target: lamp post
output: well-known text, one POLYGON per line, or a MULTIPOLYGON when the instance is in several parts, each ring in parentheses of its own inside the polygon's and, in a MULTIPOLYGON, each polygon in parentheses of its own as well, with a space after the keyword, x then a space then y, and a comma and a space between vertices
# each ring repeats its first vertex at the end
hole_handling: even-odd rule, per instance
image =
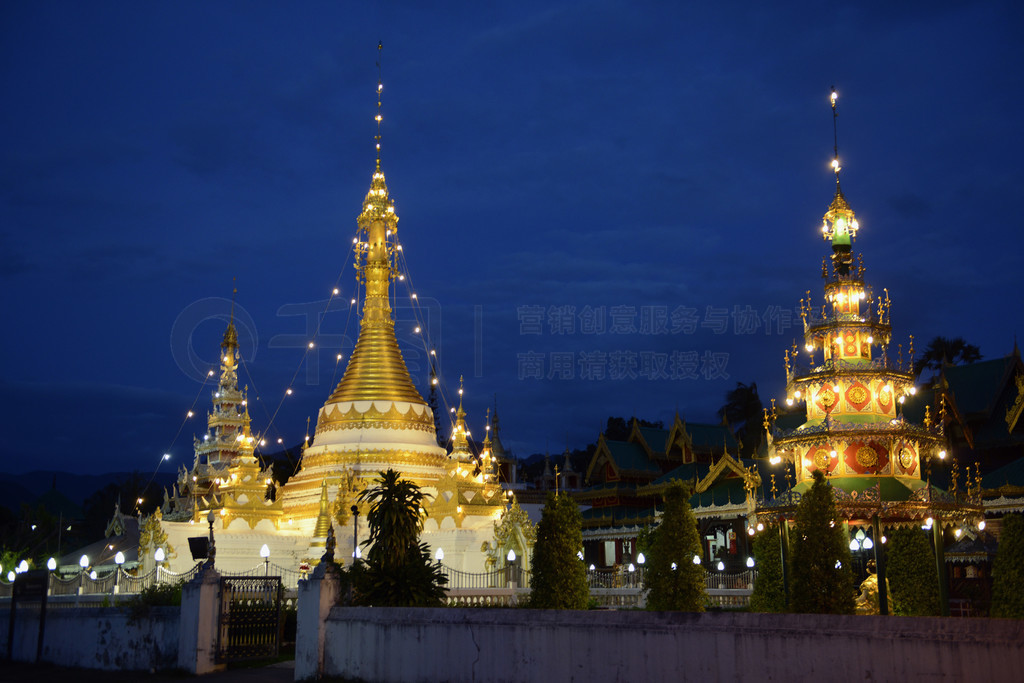
POLYGON ((261 546, 260 552, 260 556, 264 559, 265 565, 265 576, 269 576, 269 561, 270 551, 269 547, 266 543, 261 546))
POLYGON ((118 551, 115 556, 115 578, 113 588, 113 594, 118 594, 119 590, 118 582, 122 567, 125 561, 125 557, 122 551, 118 551))
POLYGON ((444 554, 443 549, 439 547, 436 552, 435 555, 435 560, 440 563, 444 558, 444 554))
POLYGON ((83 554, 80 558, 79 563, 80 569, 80 576, 79 595, 83 594, 85 572, 89 564, 89 560, 88 556, 83 554))
POLYGON ((166 557, 165 550, 161 547, 157 547, 157 548, 154 554, 154 557, 156 565, 156 570, 155 583, 159 583, 161 565, 164 561, 166 557))
POLYGON ((358 544, 358 522, 359 510, 357 505, 353 504, 350 509, 353 515, 353 565, 360 556, 358 544))
POLYGON ((208 556, 207 563, 210 568, 214 567, 215 559, 215 542, 213 528, 215 517, 215 513, 211 510, 207 515, 207 519, 209 527, 209 533, 208 556))

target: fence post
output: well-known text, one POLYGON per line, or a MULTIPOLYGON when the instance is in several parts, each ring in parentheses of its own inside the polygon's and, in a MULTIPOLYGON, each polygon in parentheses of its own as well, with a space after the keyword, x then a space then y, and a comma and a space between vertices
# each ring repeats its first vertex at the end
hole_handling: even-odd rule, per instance
POLYGON ((298 582, 296 647, 295 652, 295 671, 294 680, 300 681, 320 678, 323 674, 326 637, 326 621, 332 608, 339 603, 341 582, 339 569, 334 561, 335 540, 333 526, 328 531, 325 553, 309 578, 298 582))
POLYGON ((189 673, 199 675, 223 669, 224 665, 216 662, 221 607, 220 594, 220 575, 213 566, 212 561, 208 561, 199 571, 194 578, 182 586, 181 614, 179 632, 178 666, 189 673))

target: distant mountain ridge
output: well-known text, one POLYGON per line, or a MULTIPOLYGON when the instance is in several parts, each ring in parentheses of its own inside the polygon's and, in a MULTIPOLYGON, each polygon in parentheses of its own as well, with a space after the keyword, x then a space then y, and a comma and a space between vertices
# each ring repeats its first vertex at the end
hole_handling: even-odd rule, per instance
MULTIPOLYGON (((0 489, 4 492, 0 504, 17 513, 23 503, 31 504, 54 489, 81 508, 85 501, 97 491, 112 483, 118 483, 126 480, 133 476, 140 476, 147 482, 149 475, 138 472, 114 472, 92 475, 75 474, 61 471, 41 470, 24 473, 14 474, 0 472, 0 489)), ((170 488, 176 478, 176 472, 159 472, 153 477, 153 482, 162 487, 170 488)))

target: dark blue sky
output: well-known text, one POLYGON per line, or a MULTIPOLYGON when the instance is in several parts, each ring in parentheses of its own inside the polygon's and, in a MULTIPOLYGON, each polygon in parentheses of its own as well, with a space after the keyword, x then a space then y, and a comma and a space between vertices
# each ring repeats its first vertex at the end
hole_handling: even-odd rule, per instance
MULTIPOLYGON (((783 387, 782 353, 799 333, 792 313, 806 289, 820 302, 820 223, 832 196, 830 85, 840 92, 839 138, 844 192, 862 224, 855 249, 865 256, 871 285, 891 291, 896 340, 963 335, 990 357, 1010 352, 1021 321, 1020 275, 1024 21, 1015 3, 747 3, 543 2, 458 4, 369 3, 4 3, 0 11, 0 175, 0 270, 5 306, 2 346, 0 469, 152 470, 164 451, 191 463, 191 435, 201 433, 211 388, 201 389, 195 418, 174 436, 216 357, 234 277, 238 278, 238 303, 255 427, 294 444, 339 377, 334 360, 341 338, 357 331, 344 303, 324 318, 317 352, 303 360, 310 312, 320 310, 337 281, 344 301, 352 294, 351 237, 372 174, 377 42, 384 41, 384 164, 411 279, 426 308, 449 396, 464 374, 471 427, 482 433, 484 411, 497 393, 505 443, 521 454, 592 442, 607 415, 710 421, 735 381, 757 382, 766 401, 783 387), (612 379, 616 360, 636 363, 635 378, 612 379), (604 314, 604 335, 586 326, 604 314)), ((409 318, 397 324, 421 387, 426 373, 409 318)))

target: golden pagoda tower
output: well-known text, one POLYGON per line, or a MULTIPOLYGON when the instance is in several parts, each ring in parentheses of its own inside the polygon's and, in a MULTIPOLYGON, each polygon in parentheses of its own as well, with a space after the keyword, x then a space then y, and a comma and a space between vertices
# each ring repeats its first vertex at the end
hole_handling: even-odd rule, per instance
MULTIPOLYGON (((809 290, 801 303, 805 347, 785 350, 786 405, 795 409, 805 406, 806 418, 803 424, 782 426, 793 416, 779 417, 774 402, 765 416, 770 463, 786 462, 796 475, 792 487, 759 504, 756 515, 762 523, 792 520, 800 495, 810 487, 816 470, 828 476, 839 513, 851 528, 851 550, 877 547, 877 540, 864 543, 866 538, 882 539, 887 527, 916 525, 934 529, 940 550, 942 528, 969 526, 980 519, 980 507, 958 503, 950 494, 929 484, 931 464, 946 458, 943 418, 926 412, 922 424, 911 423, 901 409, 908 396, 915 395, 912 336, 904 363, 902 345, 892 354, 889 291, 876 295, 866 281, 863 257, 854 258, 852 245, 860 226, 843 194, 839 179, 840 168, 837 145, 832 163, 836 178, 836 192, 822 220, 821 235, 832 244, 831 263, 823 262, 824 304, 813 304, 809 290)), ((836 92, 830 96, 835 117, 836 92)))
MULTIPOLYGON (((320 410, 312 443, 303 450, 299 470, 279 493, 284 515, 282 526, 313 534, 322 508, 325 490, 334 522, 348 524, 346 512, 354 503, 359 492, 372 485, 379 472, 391 468, 419 486, 430 498, 425 508, 425 541, 431 532, 490 527, 504 508, 499 485, 484 481, 467 442, 468 432, 461 403, 462 386, 451 455, 437 441, 433 411, 414 386, 397 343, 389 298, 392 280, 400 278, 395 259, 402 246, 398 243, 398 219, 380 163, 380 94, 384 86, 378 81, 376 163, 369 189, 363 201, 354 238, 357 278, 364 292, 358 338, 341 381, 320 410)), ((445 552, 450 564, 457 561, 459 550, 471 547, 468 540, 455 541, 449 533, 445 552)), ((471 560, 465 566, 482 565, 483 555, 478 562, 471 560)))
POLYGON ((220 347, 221 374, 212 398, 212 411, 207 414, 207 429, 202 439, 194 438, 194 460, 191 468, 180 467, 173 495, 164 513, 167 521, 203 521, 209 511, 215 511, 225 528, 237 519, 243 519, 248 528, 254 528, 261 520, 268 519, 276 522, 281 513, 280 505, 266 499, 272 476, 270 468, 263 469, 255 455, 255 438, 252 433, 246 391, 239 389, 237 382, 238 344, 232 313, 220 347))

